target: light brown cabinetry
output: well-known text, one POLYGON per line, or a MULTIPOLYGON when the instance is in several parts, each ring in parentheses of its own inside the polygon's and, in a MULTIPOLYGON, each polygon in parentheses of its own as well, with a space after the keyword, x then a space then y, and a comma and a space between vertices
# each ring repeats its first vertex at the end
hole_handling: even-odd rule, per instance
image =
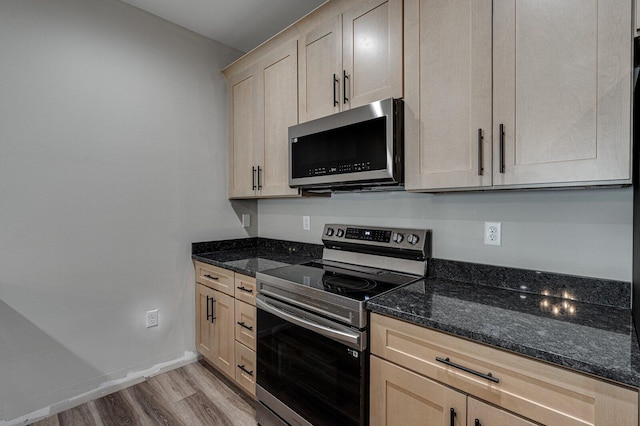
POLYGON ((447 2, 431 0, 405 0, 405 44, 406 188, 410 190, 433 190, 484 187, 522 187, 600 185, 630 183, 631 146, 630 141, 631 69, 630 0, 603 2, 574 0, 548 3, 510 0, 458 0, 447 2))
POLYGON ((299 52, 299 113, 300 123, 379 100, 391 97, 403 97, 402 55, 402 12, 403 4, 402 0, 369 0, 359 4, 341 14, 327 19, 300 37, 299 52))
POLYGON ((469 398, 466 417, 459 415, 455 419, 468 419, 471 426, 477 417, 481 424, 511 424, 509 412, 518 414, 514 418, 526 425, 528 421, 552 425, 638 425, 638 391, 567 370, 542 362, 377 314, 371 314, 371 346, 372 360, 371 387, 371 420, 377 424, 392 424, 378 406, 386 407, 405 403, 415 408, 416 412, 429 409, 449 413, 451 408, 460 413, 459 403, 450 398, 451 407, 442 407, 443 399, 431 400, 435 383, 469 398), (486 375, 490 374, 498 383, 456 367, 455 364, 486 375), (389 364, 379 369, 372 367, 374 363, 385 362, 389 364), (417 384, 420 378, 425 380, 422 385, 417 384))
POLYGON ((256 335, 255 278, 195 261, 196 275, 196 349, 208 362, 233 380, 250 394, 255 396, 255 341, 256 335))
POLYGON ((229 68, 224 71, 227 78, 229 88, 230 134, 230 143, 229 158, 230 167, 229 198, 283 197, 299 195, 299 191, 288 186, 288 127, 298 123, 297 108, 297 40, 276 46, 240 69, 229 68))

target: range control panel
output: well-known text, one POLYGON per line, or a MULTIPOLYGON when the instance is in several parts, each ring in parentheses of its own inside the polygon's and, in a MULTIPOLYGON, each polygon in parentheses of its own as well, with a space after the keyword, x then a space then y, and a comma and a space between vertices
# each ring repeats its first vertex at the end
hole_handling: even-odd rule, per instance
POLYGON ((431 231, 424 229, 371 227, 355 225, 331 224, 326 224, 324 228, 322 238, 325 246, 362 246, 363 250, 367 247, 375 247, 393 249, 400 249, 423 252, 428 258, 431 254, 431 231))

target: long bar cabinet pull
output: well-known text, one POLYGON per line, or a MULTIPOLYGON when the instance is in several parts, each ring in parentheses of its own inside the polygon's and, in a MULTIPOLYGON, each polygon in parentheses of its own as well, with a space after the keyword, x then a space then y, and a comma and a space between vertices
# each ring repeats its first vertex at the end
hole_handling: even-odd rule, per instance
POLYGON ((253 289, 244 287, 245 286, 237 286, 237 289, 241 290, 241 291, 249 293, 253 293, 253 289))
POLYGON ((215 277, 209 274, 205 274, 204 277, 212 280, 217 281, 219 280, 219 277, 215 277))
POLYGON ((252 190, 256 190, 256 168, 254 167, 252 167, 252 190))
POLYGON ((505 137, 504 124, 500 124, 499 127, 499 136, 500 140, 499 155, 500 166, 499 172, 501 173, 505 173, 505 137))
POLYGON ((336 91, 336 84, 339 84, 339 81, 335 73, 333 75, 333 103, 334 107, 339 105, 339 102, 337 98, 336 91))
POLYGON ((482 130, 480 127, 478 130, 478 176, 482 176, 483 174, 483 139, 482 130))
POLYGON ((260 190, 262 189, 261 178, 261 173, 263 170, 259 165, 257 168, 257 189, 260 190))
POLYGON ((450 426, 454 426, 455 425, 455 421, 456 413, 454 408, 451 408, 450 411, 450 426))
POLYGON ((253 376, 253 371, 250 371, 246 369, 244 364, 242 365, 238 365, 236 366, 247 374, 251 376, 253 376))
POLYGON ((476 417, 474 424, 474 426, 482 426, 479 419, 477 418, 476 417))
POLYGON ((450 360, 448 357, 444 359, 436 356, 436 361, 443 363, 450 366, 472 374, 486 379, 499 384, 499 379, 494 377, 493 377, 491 373, 484 374, 463 366, 452 362, 450 360))
POLYGON ((215 315, 215 304, 216 300, 213 297, 207 296, 207 320, 213 323, 216 318, 215 315))
POLYGON ((346 104, 349 102, 349 98, 347 96, 347 89, 349 86, 347 85, 347 81, 349 78, 348 73, 347 75, 346 70, 343 70, 343 103, 346 104))
POLYGON ((241 327, 246 329, 250 331, 253 331, 253 327, 252 326, 248 326, 244 323, 246 322, 237 322, 237 324, 241 326, 241 327))

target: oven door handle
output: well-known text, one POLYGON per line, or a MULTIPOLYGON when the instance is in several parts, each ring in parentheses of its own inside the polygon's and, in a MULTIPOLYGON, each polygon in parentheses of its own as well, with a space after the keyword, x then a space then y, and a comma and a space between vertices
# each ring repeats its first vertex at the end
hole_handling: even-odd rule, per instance
POLYGON ((345 331, 332 328, 294 315, 266 302, 256 298, 256 307, 306 329, 308 329, 324 336, 341 342, 359 347, 361 344, 361 335, 357 333, 352 333, 345 331))

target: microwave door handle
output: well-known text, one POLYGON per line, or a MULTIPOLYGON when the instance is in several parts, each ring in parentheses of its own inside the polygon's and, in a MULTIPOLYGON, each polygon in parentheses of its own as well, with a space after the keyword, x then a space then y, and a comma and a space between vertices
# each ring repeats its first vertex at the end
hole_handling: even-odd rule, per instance
POLYGON ((351 333, 322 325, 297 316, 282 310, 270 304, 259 299, 256 299, 256 307, 292 323, 309 330, 314 331, 326 337, 351 345, 360 346, 360 335, 355 333, 351 333))

